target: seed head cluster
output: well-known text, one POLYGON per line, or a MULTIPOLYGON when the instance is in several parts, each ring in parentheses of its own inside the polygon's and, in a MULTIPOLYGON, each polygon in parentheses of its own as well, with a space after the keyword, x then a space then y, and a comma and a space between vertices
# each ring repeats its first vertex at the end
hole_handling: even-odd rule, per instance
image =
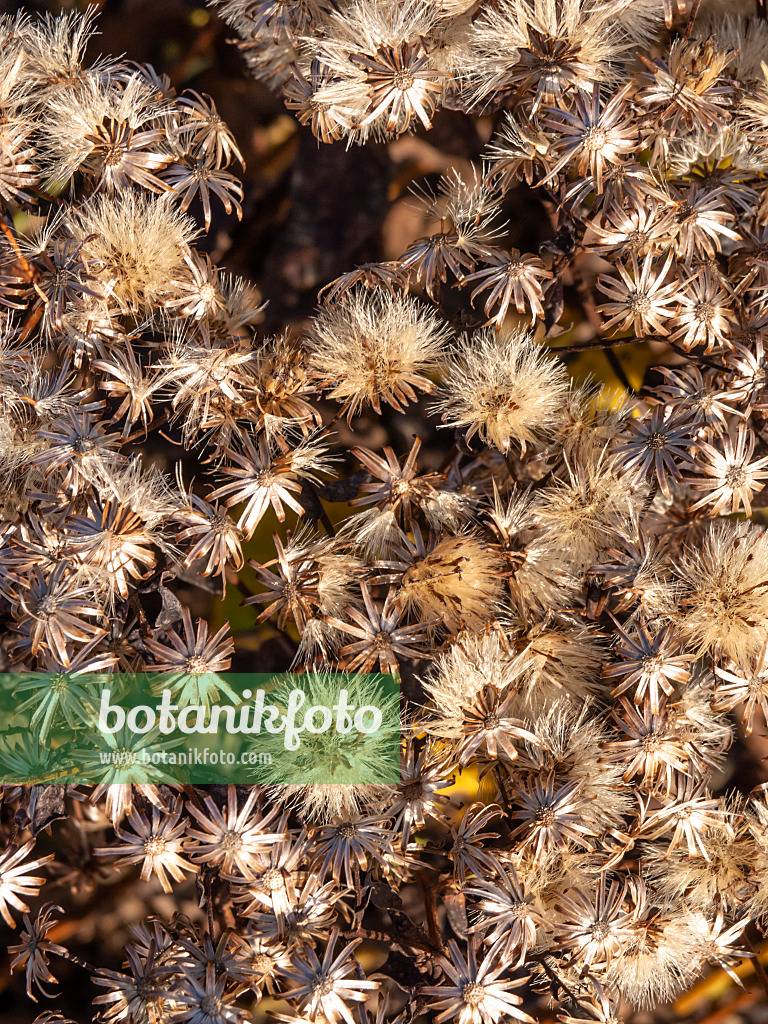
MULTIPOLYGON (((56 999, 60 973, 87 972, 97 988, 93 1013, 104 1024, 241 1024, 256 1017, 291 1024, 499 1024, 506 1020, 614 1023, 682 995, 702 973, 749 971, 755 933, 768 923, 768 775, 758 753, 750 777, 740 764, 768 730, 768 27, 751 5, 719 0, 215 0, 253 74, 274 89, 321 146, 399 145, 453 115, 485 131, 481 159, 449 170, 421 196, 424 227, 397 258, 363 264, 324 284, 312 317, 267 334, 258 286, 219 267, 204 236, 215 220, 248 217, 239 145, 209 95, 175 89, 167 75, 123 59, 84 60, 96 13, 0 18, 0 688, 31 726, 1 734, 0 918, 15 934, 8 969, 25 972, 29 999, 56 999), (401 680, 401 783, 356 783, 346 738, 308 748, 303 781, 203 788, 177 780, 118 782, 108 764, 98 785, 58 785, 50 736, 73 730, 99 698, 94 673, 117 688, 125 672, 159 673, 179 707, 233 698, 226 671, 257 672, 267 662, 305 674, 316 702, 334 702, 330 674, 345 669, 357 704, 371 699, 363 673, 389 672, 401 680), (131 889, 131 917, 121 925, 122 964, 92 963, 66 948, 88 911, 131 889), (546 238, 529 253, 507 220, 527 203, 541 211, 546 238), (584 379, 584 353, 616 383, 584 379), (334 784, 315 775, 319 755, 334 762, 334 784), (223 598, 252 628, 230 628, 223 598)), ((382 756, 374 743, 356 752, 375 776, 382 756)), ((82 756, 102 765, 98 735, 82 756)), ((118 733, 113 751, 129 753, 130 736, 118 733)), ((68 1019, 53 1009, 38 1024, 68 1019)))

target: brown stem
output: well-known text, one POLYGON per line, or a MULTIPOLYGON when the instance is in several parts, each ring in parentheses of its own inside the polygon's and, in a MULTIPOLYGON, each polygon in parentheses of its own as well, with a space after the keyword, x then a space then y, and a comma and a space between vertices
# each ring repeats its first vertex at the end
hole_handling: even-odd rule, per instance
POLYGON ((304 507, 306 512, 314 519, 321 522, 328 536, 332 538, 336 536, 336 531, 323 505, 317 490, 310 481, 306 479, 301 479, 302 491, 300 497, 305 499, 304 507))
POLYGON ((750 939, 745 936, 743 942, 753 955, 751 962, 755 970, 759 982, 768 997, 768 976, 756 950, 750 939))
POLYGON ((499 791, 507 814, 511 816, 512 808, 505 784, 505 780, 502 774, 502 767, 508 780, 509 774, 506 766, 500 761, 495 765, 494 773, 497 779, 499 791))
POLYGON ((628 378, 615 352, 611 349, 606 349, 605 355, 608 362, 623 388, 630 393, 634 393, 635 390, 628 378))
POLYGON ((125 443, 128 444, 135 443, 141 439, 146 440, 149 429, 157 430, 167 422, 169 418, 169 413, 166 408, 158 418, 145 425, 142 423, 141 427, 134 431, 126 438, 125 443))
MULTIPOLYGON (((600 316, 597 311, 591 291, 587 285, 580 271, 574 266, 572 272, 575 287, 583 310, 588 321, 595 331, 598 338, 604 341, 606 340, 605 333, 600 316)), ((623 368, 618 358, 610 345, 605 347, 606 358, 615 375, 624 389, 630 393, 634 393, 634 389, 629 381, 623 368)))
POLYGON ((617 338, 613 339, 601 338, 597 338, 587 342, 562 347, 555 345, 549 346, 552 351, 558 354, 564 354, 579 353, 592 350, 604 350, 632 344, 641 340, 634 337, 628 338, 617 338))
POLYGON ((200 906, 204 905, 206 913, 208 934, 212 943, 214 940, 215 922, 214 918, 213 899, 213 891, 212 878, 209 872, 204 870, 200 879, 203 891, 200 906))
POLYGON ((690 38, 696 17, 701 4, 701 0, 694 0, 689 18, 688 20, 684 37, 687 41, 690 38))
POLYGON ((91 964, 72 953, 62 947, 58 948, 53 947, 50 951, 62 958, 79 966, 92 974, 97 973, 97 969, 91 964))
POLYGON ((238 590, 244 597, 249 598, 254 596, 254 592, 249 589, 240 579, 239 576, 235 582, 235 585, 238 590))
POLYGON ((553 984, 565 992, 575 1007, 582 1005, 578 997, 561 977, 551 967, 546 958, 546 954, 541 954, 530 957, 538 962, 553 984))
POLYGON ((436 948, 443 949, 443 943, 437 911, 434 888, 425 877, 426 872, 420 871, 416 876, 419 888, 423 897, 426 914, 426 922, 430 940, 436 948))
POLYGON ((13 231, 2 213, 0 213, 0 230, 7 238, 11 246, 22 269, 30 282, 34 282, 38 276, 22 253, 17 240, 13 231))
POLYGON ((513 483, 517 483, 517 479, 512 459, 510 452, 506 451, 503 455, 505 462, 510 478, 513 483))
POLYGON ((654 480, 650 490, 643 503, 643 505, 640 511, 639 521, 641 524, 650 509, 654 499, 659 490, 659 485, 658 480, 654 480))
POLYGON ((359 861, 355 860, 352 865, 353 873, 353 882, 355 894, 356 906, 356 910, 360 909, 362 905, 362 891, 359 861))
POLYGON ((668 339, 665 339, 666 343, 673 351, 689 360, 702 363, 704 365, 721 372, 728 372, 728 368, 709 359, 704 354, 694 354, 675 344, 668 339))
POLYGON ((140 601, 137 593, 132 593, 129 598, 129 605, 138 618, 140 634, 143 637, 153 637, 154 633, 150 625, 140 601))
POLYGON ((328 536, 332 538, 336 537, 336 531, 322 503, 318 496, 318 501, 320 504, 320 520, 328 536))

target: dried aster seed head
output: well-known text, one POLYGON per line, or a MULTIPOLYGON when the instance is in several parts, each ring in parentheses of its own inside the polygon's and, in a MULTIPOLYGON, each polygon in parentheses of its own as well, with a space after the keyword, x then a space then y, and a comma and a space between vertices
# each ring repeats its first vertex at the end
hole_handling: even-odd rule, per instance
POLYGON ((109 297, 125 312, 141 315, 149 315, 168 298, 176 294, 185 271, 184 261, 189 245, 197 233, 194 222, 167 200, 131 190, 111 196, 100 194, 69 211, 65 221, 67 229, 76 240, 83 243, 83 254, 99 268, 99 281, 109 297))
POLYGON ((515 442, 523 450, 541 434, 551 430, 568 394, 568 381, 565 369, 559 361, 534 342, 532 335, 519 330, 506 335, 486 330, 460 340, 455 354, 445 369, 439 396, 433 408, 440 413, 446 426, 465 429, 467 441, 477 435, 486 443, 506 453, 515 442))
POLYGON ((768 534, 748 523, 720 522, 711 525, 706 532, 701 546, 686 553, 678 571, 684 589, 682 601, 683 616, 680 623, 682 633, 696 652, 718 652, 732 659, 758 656, 768 635, 768 534))
POLYGON ((653 908, 634 922, 621 956, 612 962, 609 973, 610 989, 616 989, 634 1008, 653 1007, 672 998, 689 985, 696 972, 699 946, 696 935, 691 925, 691 915, 674 901, 663 911, 653 908))
POLYGON ((97 189, 104 188, 109 192, 128 189, 135 184, 157 193, 170 190, 156 174, 173 159, 167 147, 165 131, 149 125, 161 115, 151 87, 142 76, 136 74, 119 84, 113 80, 85 80, 78 89, 63 91, 49 101, 41 148, 45 169, 49 174, 48 188, 60 188, 79 170, 90 178, 97 189))
POLYGON ((446 72, 436 67, 432 54, 434 48, 425 46, 438 14, 419 0, 408 0, 404 3, 381 0, 374 4, 355 0, 343 10, 332 12, 325 37, 308 41, 309 55, 327 70, 327 78, 313 94, 312 103, 330 107, 335 113, 335 130, 358 142, 408 130, 417 121, 428 130, 436 106, 441 97, 446 72))
POLYGON ((428 550, 415 552, 415 559, 402 575, 397 601, 405 609, 418 611, 421 621, 442 623, 451 632, 461 628, 480 629, 493 618, 501 600, 503 581, 501 575, 503 563, 499 555, 471 533, 457 536, 448 536, 438 542, 428 550))
POLYGON ((515 655, 505 637, 497 628, 486 633, 462 632, 436 659, 425 682, 425 689, 431 700, 425 727, 431 735, 460 740, 463 735, 461 706, 474 704, 487 686, 493 686, 503 695, 518 693, 522 690, 529 665, 525 656, 515 655))
POLYGON ((307 343, 310 356, 310 369, 318 382, 333 399, 340 402, 349 419, 369 403, 378 414, 383 402, 400 411, 409 403, 416 400, 418 391, 432 393, 434 384, 428 375, 436 373, 449 330, 426 305, 408 296, 377 291, 357 290, 342 299, 338 305, 326 306, 315 319, 307 343))
POLYGON ((634 521, 647 493, 644 487, 630 490, 614 469, 604 452, 586 454, 572 465, 569 460, 565 462, 565 472, 550 485, 540 491, 536 509, 537 518, 547 529, 546 546, 553 545, 560 554, 560 559, 575 571, 582 570, 594 562, 600 552, 623 525, 634 521))

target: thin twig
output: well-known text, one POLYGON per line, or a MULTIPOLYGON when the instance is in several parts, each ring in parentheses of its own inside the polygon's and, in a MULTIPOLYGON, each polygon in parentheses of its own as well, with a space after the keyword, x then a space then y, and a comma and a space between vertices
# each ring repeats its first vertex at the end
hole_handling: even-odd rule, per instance
POLYGON ((555 345, 549 346, 550 350, 558 354, 566 354, 579 353, 594 350, 605 350, 628 345, 635 343, 639 340, 633 337, 625 338, 608 339, 603 337, 594 339, 590 341, 562 347, 555 345))
POLYGON ((657 479, 655 479, 643 503, 639 516, 639 521, 641 524, 650 509, 650 508, 659 490, 659 483, 657 479))
MULTIPOLYGON (((581 273, 577 268, 573 267, 572 272, 575 287, 583 310, 589 322, 599 339, 606 340, 605 333, 600 316, 597 311, 592 294, 581 273)), ((634 389, 611 346, 606 346, 605 355, 610 366, 623 388, 630 393, 634 393, 634 389)))
POLYGON ((606 358, 614 373, 625 390, 630 393, 634 393, 634 388, 627 376, 615 352, 611 349, 606 349, 605 354, 606 358))
POLYGON ((701 4, 701 0, 694 0, 688 21, 684 37, 687 41, 690 38, 697 15, 701 4))
POLYGON ((430 940, 436 948, 443 949, 443 942, 438 919, 434 888, 428 882, 425 877, 425 872, 422 871, 417 873, 417 880, 424 902, 427 927, 430 940))
POLYGON ((668 339, 665 339, 667 344, 673 351, 689 360, 699 362, 708 367, 716 370, 720 372, 729 372, 728 368, 707 358, 704 354, 695 354, 677 345, 668 339))
POLYGON ((505 451, 503 455, 506 467, 512 483, 517 483, 517 477, 512 459, 512 455, 509 451, 505 451))
MULTIPOLYGON (((136 443, 141 440, 146 440, 150 425, 153 429, 158 429, 168 421, 169 415, 168 409, 165 409, 158 418, 147 424, 143 424, 130 434, 125 440, 125 444, 129 444, 136 443)), ((168 440, 178 445, 178 441, 168 438, 168 440)), ((164 433, 163 437, 168 437, 164 433)))
POLYGON ((748 936, 744 936, 743 941, 745 946, 753 955, 751 963, 755 970, 757 978, 768 997, 768 976, 763 965, 760 960, 759 955, 748 936))
POLYGON ((91 964, 62 947, 58 948, 54 946, 50 950, 50 952, 68 961, 73 963, 87 971, 91 974, 97 974, 97 969, 91 964))
POLYGON ((213 943, 215 924, 213 906, 212 881, 211 875, 209 871, 204 869, 200 876, 198 877, 202 885, 203 894, 200 906, 205 906, 207 921, 207 925, 208 933, 213 943))
POLYGON ((13 231, 2 213, 0 213, 0 229, 7 238, 21 267, 31 284, 36 280, 37 276, 35 271, 24 256, 13 231))

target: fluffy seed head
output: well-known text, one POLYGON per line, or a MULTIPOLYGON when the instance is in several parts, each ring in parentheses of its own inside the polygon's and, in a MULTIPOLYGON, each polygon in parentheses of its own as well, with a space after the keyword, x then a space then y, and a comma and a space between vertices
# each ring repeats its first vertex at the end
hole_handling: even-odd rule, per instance
POLYGON ((678 571, 685 589, 683 604, 685 611, 680 628, 698 654, 717 651, 734 660, 757 656, 768 635, 768 535, 750 524, 727 521, 712 524, 699 547, 688 552, 678 571))
POLYGON ((98 194, 69 213, 66 222, 70 232, 78 241, 84 241, 83 254, 94 265, 102 268, 99 277, 111 295, 127 312, 148 312, 179 292, 179 283, 184 277, 184 257, 197 230, 192 219, 179 212, 169 201, 133 191, 125 191, 112 196, 98 194))
POLYGON ((380 414, 382 402, 400 411, 417 397, 416 391, 431 393, 435 384, 425 375, 435 371, 449 330, 427 306, 408 296, 357 291, 334 306, 324 308, 314 321, 307 343, 310 353, 310 366, 321 386, 329 390, 330 397, 343 403, 343 409, 350 418, 368 403, 380 414))
POLYGON ((549 430, 566 400, 568 392, 568 376, 564 366, 535 343, 530 333, 520 330, 504 335, 487 329, 463 338, 447 371, 435 409, 441 413, 446 426, 466 429, 467 441, 478 434, 485 443, 507 453, 515 441, 523 452, 539 433, 549 430))
POLYGON ((403 576, 399 599, 406 607, 417 609, 424 622, 440 622, 452 631, 465 627, 473 629, 482 628, 492 617, 501 600, 503 588, 503 560, 480 539, 471 535, 446 536, 424 556, 416 561, 403 576))

